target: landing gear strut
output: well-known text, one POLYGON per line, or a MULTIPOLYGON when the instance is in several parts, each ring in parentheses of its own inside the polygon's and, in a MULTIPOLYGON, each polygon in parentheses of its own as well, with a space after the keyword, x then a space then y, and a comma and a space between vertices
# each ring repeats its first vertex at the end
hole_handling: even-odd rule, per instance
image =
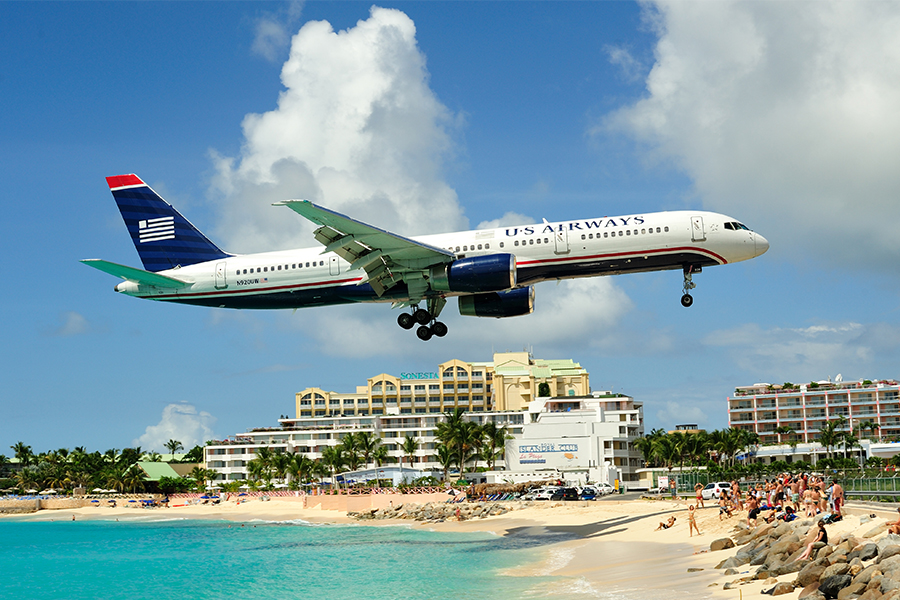
POLYGON ((444 298, 439 297, 427 300, 427 309, 422 309, 417 307, 410 313, 403 313, 399 315, 397 320, 400 327, 408 330, 413 328, 417 323, 419 326, 416 330, 416 334, 418 338, 424 341, 430 340, 433 336, 444 337, 448 332, 447 326, 443 323, 436 320, 446 303, 444 298))
POLYGON ((700 272, 700 267, 694 267, 690 265, 687 265, 683 267, 684 280, 683 287, 683 294, 681 298, 681 304, 685 307, 690 307, 693 303, 693 299, 689 292, 696 287, 696 284, 692 282, 692 272, 700 272))

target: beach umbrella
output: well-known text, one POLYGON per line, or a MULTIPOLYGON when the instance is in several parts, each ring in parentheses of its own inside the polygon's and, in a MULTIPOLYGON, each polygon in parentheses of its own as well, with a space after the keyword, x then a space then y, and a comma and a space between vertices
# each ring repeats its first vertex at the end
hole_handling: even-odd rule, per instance
POLYGON ((245 492, 242 492, 237 495, 239 496, 244 496, 249 495, 245 492))
POLYGON ((95 503, 99 503, 99 500, 93 500, 90 502, 95 503))
POLYGON ((128 500, 129 503, 134 503, 137 501, 135 500, 131 499, 133 500, 128 500))
POLYGON ((91 492, 102 493, 104 492, 107 491, 101 488, 94 488, 91 492))
POLYGON ((37 493, 37 490, 35 489, 27 489, 26 492, 30 494, 37 493))
POLYGON ((47 489, 40 492, 40 494, 54 494, 58 493, 56 491, 51 489, 47 489))

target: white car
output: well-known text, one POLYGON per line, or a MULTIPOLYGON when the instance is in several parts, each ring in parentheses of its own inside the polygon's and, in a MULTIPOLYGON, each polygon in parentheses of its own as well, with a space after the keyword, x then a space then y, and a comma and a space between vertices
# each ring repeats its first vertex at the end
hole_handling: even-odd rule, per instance
POLYGON ((730 494, 731 486, 731 482, 712 482, 714 483, 709 483, 701 490, 701 495, 704 500, 709 500, 718 499, 722 490, 728 490, 730 494))
POLYGON ((519 500, 530 500, 541 501, 545 500, 549 501, 552 495, 560 489, 559 487, 546 487, 531 491, 522 496, 519 500))
POLYGON ((607 495, 615 493, 615 488, 609 483, 604 482, 602 483, 592 484, 592 487, 597 491, 597 495, 607 495))

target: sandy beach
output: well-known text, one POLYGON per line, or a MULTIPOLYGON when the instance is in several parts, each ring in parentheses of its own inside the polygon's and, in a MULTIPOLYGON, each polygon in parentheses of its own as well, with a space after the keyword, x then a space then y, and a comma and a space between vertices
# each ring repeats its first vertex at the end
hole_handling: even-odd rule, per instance
MULTIPOLYGON (((734 554, 735 550, 709 552, 712 540, 730 536, 743 513, 725 520, 719 520, 717 507, 710 505, 697 511, 697 522, 702 535, 688 536, 687 502, 671 500, 605 500, 594 502, 556 503, 537 503, 503 515, 460 522, 422 523, 406 520, 356 521, 342 512, 303 508, 295 501, 273 499, 269 501, 226 502, 218 505, 195 505, 156 509, 91 507, 65 510, 45 510, 27 515, 7 516, 2 518, 29 521, 97 519, 128 521, 171 519, 225 520, 249 523, 255 521, 281 522, 299 520, 312 523, 355 524, 362 526, 400 525, 449 532, 492 532, 499 535, 520 536, 543 550, 540 563, 521 565, 507 574, 514 576, 554 576, 572 592, 591 597, 613 593, 620 598, 643 598, 650 591, 665 591, 668 597, 763 599, 762 591, 774 584, 757 581, 729 590, 722 589, 724 584, 741 577, 713 569, 720 561, 734 554), (674 515, 677 521, 670 529, 656 530, 659 523, 674 515)), ((829 526, 829 534, 835 538, 842 533, 870 529, 885 518, 880 517, 861 525, 859 513, 869 512, 864 508, 847 515, 842 522, 829 526)), ((797 574, 781 576, 778 581, 792 581, 797 574)), ((740 569, 741 573, 750 569, 746 566, 740 569)))

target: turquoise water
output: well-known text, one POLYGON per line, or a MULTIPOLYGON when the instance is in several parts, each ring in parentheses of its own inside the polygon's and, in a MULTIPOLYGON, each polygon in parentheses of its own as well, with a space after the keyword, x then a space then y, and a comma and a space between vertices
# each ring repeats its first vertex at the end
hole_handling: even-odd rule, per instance
POLYGON ((176 598, 205 599, 292 598, 419 599, 450 598, 457 600, 550 597, 544 590, 553 588, 552 578, 504 576, 504 570, 540 561, 545 540, 479 534, 439 533, 398 527, 314 526, 301 523, 241 523, 186 520, 151 522, 79 521, 32 522, 1 520, 0 525, 0 598, 136 599, 149 598, 176 598))

